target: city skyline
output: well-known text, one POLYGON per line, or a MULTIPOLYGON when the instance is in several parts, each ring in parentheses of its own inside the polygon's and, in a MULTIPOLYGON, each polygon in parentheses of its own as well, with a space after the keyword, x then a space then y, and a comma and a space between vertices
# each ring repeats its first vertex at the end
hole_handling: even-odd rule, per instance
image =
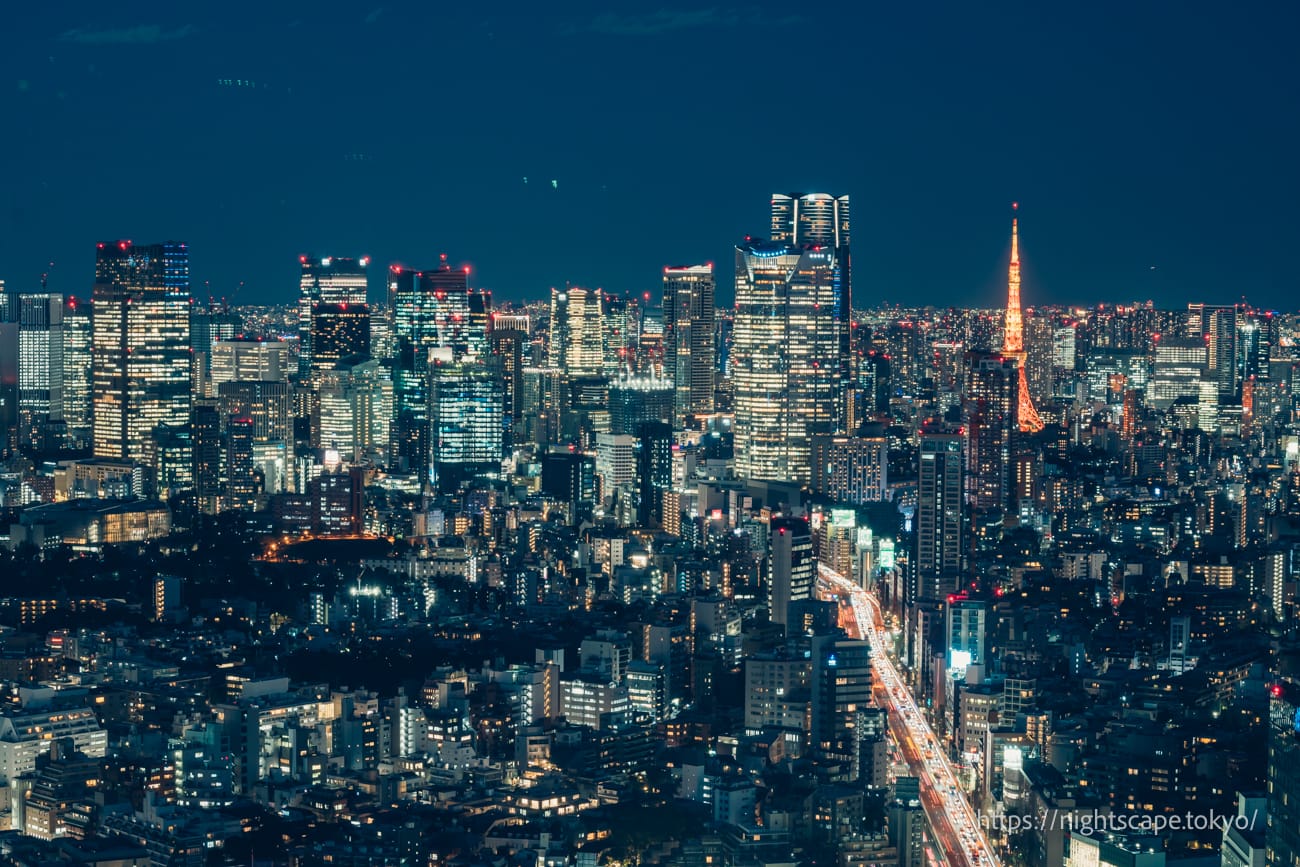
POLYGON ((859 4, 707 6, 346 4, 333 2, 96 5, 21 7, 0 37, 0 163, 7 171, 0 234, 0 864, 200 867, 1300 867, 1300 312, 1290 245, 1300 229, 1294 34, 1300 10, 859 4))
MULTIPOLYGON (((1285 243, 1298 229, 1290 203, 1300 185, 1288 153, 1297 138, 1289 55, 1279 41, 1297 12, 1279 7, 1271 19, 1164 15, 1151 8, 1075 21, 1053 11, 846 8, 831 29, 777 6, 619 13, 580 4, 553 16, 525 10, 493 18, 455 8, 432 14, 402 6, 365 10, 243 9, 255 26, 232 32, 238 7, 216 19, 148 3, 112 18, 87 3, 52 12, 24 6, 4 56, 8 111, 20 133, 0 144, 4 164, 17 168, 0 224, 0 269, 12 286, 34 291, 48 270, 52 292, 88 293, 86 239, 184 237, 192 245, 197 297, 210 294, 256 303, 291 301, 297 253, 330 249, 418 266, 444 250, 474 267, 475 281, 506 301, 534 297, 566 282, 618 292, 651 289, 662 264, 724 260, 741 236, 764 234, 764 215, 749 190, 840 189, 857 198, 859 307, 920 297, 939 307, 970 299, 993 307, 1001 289, 998 249, 1005 203, 1019 199, 1026 208, 1025 294, 1040 303, 1147 300, 1167 305, 1187 296, 1283 309, 1296 281, 1285 243), (825 74, 846 145, 804 170, 811 141, 766 151, 721 118, 740 97, 752 46, 780 37, 825 39, 825 74), (396 37, 424 28, 453 32, 443 65, 462 71, 447 92, 414 60, 387 50, 396 37), (431 154, 373 121, 403 115, 429 92, 447 104, 413 128, 442 130, 431 154), (150 138, 115 105, 147 83, 167 136, 150 138), (157 170, 172 196, 150 196, 151 185, 110 186, 113 175, 157 170), (671 135, 683 122, 712 130, 711 147, 685 149, 671 135), (345 51, 358 61, 327 70, 304 60, 314 49, 345 51), (293 135, 298 117, 330 119, 330 136, 293 135), (668 68, 649 62, 666 47, 687 52, 692 62, 668 68), (175 72, 160 80, 150 72, 161 63, 175 72)), ((797 86, 775 81, 767 100, 796 106, 797 86)), ((717 296, 731 298, 731 275, 722 274, 717 296)))

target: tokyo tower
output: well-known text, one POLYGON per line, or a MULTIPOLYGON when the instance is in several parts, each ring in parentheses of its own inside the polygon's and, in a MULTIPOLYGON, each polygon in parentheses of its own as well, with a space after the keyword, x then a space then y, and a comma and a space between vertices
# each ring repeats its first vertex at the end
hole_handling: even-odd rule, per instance
MULTIPOLYGON (((1008 296, 1006 309, 1002 355, 1016 359, 1019 370, 1018 397, 1018 415, 1019 429, 1023 432, 1039 432, 1045 427, 1032 401, 1028 388, 1025 367, 1026 353, 1024 348, 1023 327, 1020 294, 1020 264, 1018 250, 1018 221, 1013 216, 1012 229, 1012 243, 1008 277, 1008 296)), ((1018 203, 1012 203, 1013 212, 1018 210, 1018 203)))

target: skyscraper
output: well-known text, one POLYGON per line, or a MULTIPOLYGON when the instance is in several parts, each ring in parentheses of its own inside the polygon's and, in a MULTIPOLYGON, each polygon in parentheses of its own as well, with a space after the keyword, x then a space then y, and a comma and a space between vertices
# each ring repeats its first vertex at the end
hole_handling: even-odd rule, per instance
POLYGON ((663 303, 665 368, 674 385, 674 426, 681 429, 687 415, 712 413, 714 409, 715 332, 714 277, 712 263, 704 265, 668 267, 664 268, 663 303))
POLYGON ((211 370, 214 345, 219 341, 232 339, 241 327, 239 317, 228 309, 220 309, 211 304, 205 309, 197 309, 199 305, 193 305, 190 318, 192 357, 192 392, 196 398, 213 396, 215 387, 211 381, 211 370))
POLYGON ((917 556, 916 561, 916 584, 910 601, 942 599, 956 587, 961 567, 963 524, 963 438, 959 431, 928 423, 920 432, 919 472, 916 519, 917 556))
POLYGON ((444 254, 437 269, 417 271, 394 265, 389 270, 389 308, 393 321, 393 415, 389 464, 396 470, 414 473, 424 482, 431 481, 432 442, 430 426, 430 377, 434 362, 459 363, 486 349, 486 335, 474 333, 481 320, 471 316, 467 269, 452 269, 444 254))
POLYGON ((964 408, 964 415, 967 432, 967 475, 968 497, 972 509, 978 513, 1008 509, 1011 498, 1012 439, 1018 430, 1018 390, 1023 384, 1023 370, 1015 359, 998 354, 972 352, 967 354, 967 372, 964 408))
POLYGON ((63 411, 68 443, 75 448, 83 448, 90 444, 93 426, 91 393, 92 347, 92 313, 90 304, 71 297, 66 302, 63 312, 63 411))
POLYGON ((790 603, 811 598, 815 581, 816 565, 812 544, 812 537, 808 521, 801 518, 773 518, 770 527, 770 548, 768 570, 768 606, 770 619, 776 623, 789 624, 790 603))
POLYGON ((18 422, 20 447, 44 449, 59 447, 64 439, 63 380, 64 376, 63 297, 57 294, 26 294, 18 296, 18 422))
MULTIPOLYGON (((853 295, 850 247, 850 200, 848 195, 834 195, 823 193, 773 194, 771 204, 771 240, 799 247, 831 251, 833 255, 834 292, 830 314, 835 322, 839 343, 838 363, 840 380, 846 389, 852 378, 852 315, 853 295)), ((836 394, 836 411, 840 416, 851 414, 844 394, 836 394)), ((844 430, 842 417, 837 429, 844 430)))
POLYGON ((357 357, 370 357, 370 312, 367 304, 333 303, 316 303, 312 308, 311 338, 312 354, 310 365, 310 373, 316 377, 325 372, 332 371, 342 360, 357 357))
POLYGON ((661 421, 645 421, 637 427, 638 524, 643 527, 662 527, 664 523, 664 493, 672 489, 672 460, 673 432, 671 426, 661 421))
POLYGON ((322 375, 319 387, 319 415, 313 431, 318 448, 337 450, 344 461, 351 463, 362 463, 367 455, 385 452, 390 444, 392 409, 392 387, 387 372, 377 360, 356 358, 339 363, 332 371, 322 375))
POLYGON ((459 482, 479 472, 499 468, 502 455, 502 414, 503 394, 500 383, 488 370, 478 364, 437 365, 432 376, 433 449, 435 472, 439 490, 454 490, 459 482))
POLYGON ((221 456, 223 449, 221 430, 221 411, 215 400, 202 400, 194 402, 191 427, 192 457, 192 475, 197 508, 205 514, 214 514, 219 510, 221 489, 221 456))
POLYGON ((341 304, 355 305, 367 303, 367 268, 369 261, 367 257, 357 258, 300 256, 301 269, 298 314, 300 344, 299 374, 306 377, 311 370, 314 351, 312 337, 313 307, 318 304, 336 305, 341 304))
MULTIPOLYGON (((250 418, 253 424, 253 447, 254 459, 262 475, 262 490, 273 495, 288 489, 302 491, 292 471, 298 446, 294 431, 293 390, 286 381, 245 380, 224 382, 218 388, 220 408, 219 419, 222 424, 235 417, 250 418)), ((199 448, 198 409, 196 405, 194 435, 195 448, 199 448)))
POLYGON ((507 437, 506 446, 513 444, 522 435, 523 417, 523 385, 524 349, 531 336, 531 320, 527 314, 507 314, 497 313, 492 315, 489 339, 492 368, 502 386, 503 396, 503 424, 507 437))
POLYGON ((1268 742, 1266 863, 1271 867, 1295 867, 1300 864, 1300 723, 1300 685, 1288 677, 1271 687, 1268 742))
POLYGON ((226 504, 229 509, 254 509, 261 489, 260 479, 254 458, 254 419, 244 416, 232 416, 227 420, 225 446, 225 474, 226 504))
POLYGON ((1238 316, 1237 308, 1232 305, 1209 305, 1202 303, 1189 303, 1187 325, 1189 336, 1204 339, 1208 353, 1208 376, 1216 385, 1219 404, 1232 404, 1240 395, 1240 370, 1237 362, 1238 316))
MULTIPOLYGON (((1038 432, 1044 426, 1033 403, 1026 373, 1026 356, 1020 292, 1020 264, 1018 250, 1018 221, 1013 217, 1011 254, 1008 276, 1008 298, 1006 310, 1002 355, 1014 360, 1019 369, 1017 391, 1017 421, 1019 430, 1027 432, 1038 432)), ((1013 203, 1013 210, 1018 209, 1018 204, 1013 203)))
POLYGON ((191 394, 189 313, 190 297, 188 248, 181 242, 137 246, 126 240, 99 244, 93 298, 92 379, 94 454, 98 457, 131 458, 152 452, 151 440, 160 425, 178 429, 189 423, 191 394))
POLYGON ((735 399, 735 464, 738 477, 809 483, 811 437, 835 432, 845 380, 842 373, 839 310, 841 290, 834 251, 795 247, 781 243, 748 241, 736 249, 736 313, 731 365, 735 399))
POLYGON ((563 353, 560 364, 569 376, 599 376, 604 370, 604 347, 603 294, 598 290, 569 287, 564 290, 552 290, 552 320, 551 325, 552 341, 558 336, 563 353))
POLYGON ((605 375, 614 377, 633 369, 635 360, 635 335, 639 325, 639 315, 637 301, 632 296, 603 293, 602 298, 602 333, 605 375))

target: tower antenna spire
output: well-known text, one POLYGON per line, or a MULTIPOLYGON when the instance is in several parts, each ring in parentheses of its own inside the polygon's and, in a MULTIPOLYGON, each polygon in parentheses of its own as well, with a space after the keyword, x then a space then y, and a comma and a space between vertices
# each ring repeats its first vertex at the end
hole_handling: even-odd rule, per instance
MULTIPOLYGON (((1027 354, 1024 348, 1019 251, 1018 244, 1018 217, 1012 216, 1012 243, 1008 274, 1008 291, 1002 352, 1004 356, 1015 359, 1018 367, 1018 421, 1021 432, 1038 432, 1045 426, 1033 404, 1028 388, 1025 366, 1027 354)), ((1013 215, 1018 212, 1018 202, 1012 202, 1013 215)))

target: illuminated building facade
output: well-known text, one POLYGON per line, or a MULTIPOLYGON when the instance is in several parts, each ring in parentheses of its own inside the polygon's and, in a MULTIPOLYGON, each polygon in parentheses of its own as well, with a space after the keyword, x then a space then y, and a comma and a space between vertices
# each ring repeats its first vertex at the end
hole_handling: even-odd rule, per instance
POLYGON ((311 331, 312 351, 310 370, 313 376, 317 378, 326 371, 331 371, 345 359, 370 356, 370 313, 368 305, 343 303, 337 304, 320 303, 313 306, 311 331))
MULTIPOLYGON (((253 451, 257 454, 282 454, 284 462, 290 466, 294 463, 295 447, 291 393, 287 382, 264 381, 223 382, 218 388, 220 410, 217 416, 224 421, 236 417, 250 419, 252 423, 253 451)), ((263 489, 268 493, 279 493, 292 486, 292 475, 278 470, 278 461, 272 461, 272 466, 266 466, 266 460, 259 460, 263 476, 263 489)), ((206 481, 201 484, 198 474, 200 439, 206 445, 213 441, 206 427, 212 423, 208 414, 204 415, 204 425, 200 426, 200 414, 196 405, 194 428, 194 447, 196 451, 196 471, 195 484, 204 491, 211 487, 211 474, 205 473, 206 481), (201 428, 206 432, 200 437, 201 428)))
POLYGON ((648 422, 672 422, 675 394, 672 383, 668 380, 648 376, 620 377, 610 383, 609 394, 610 430, 616 434, 636 434, 641 426, 648 422))
POLYGON ((956 587, 962 564, 963 510, 963 436, 958 430, 929 425, 922 429, 920 436, 918 499, 915 520, 917 545, 916 582, 912 599, 938 600, 943 598, 956 587))
POLYGON ((1300 864, 1300 685, 1288 677, 1270 688, 1267 781, 1267 814, 1266 863, 1271 867, 1295 867, 1300 864))
POLYGON ((1219 404, 1232 403, 1240 394, 1240 373, 1237 361, 1238 311, 1234 305, 1212 305, 1191 302, 1188 306, 1187 325, 1188 336, 1203 339, 1207 352, 1208 379, 1215 382, 1219 404))
POLYGON ((319 419, 313 428, 318 448, 336 450, 347 463, 361 463, 369 455, 385 452, 389 446, 392 411, 392 384, 379 361, 368 359, 354 363, 344 362, 322 377, 319 392, 319 419))
POLYGON ((298 305, 299 339, 299 374, 305 376, 312 372, 315 350, 313 344, 313 309, 317 304, 334 305, 363 305, 367 303, 367 276, 368 258, 325 257, 301 256, 300 291, 298 305))
POLYGON ((715 329, 715 282, 712 264, 692 266, 665 267, 663 278, 664 366, 674 385, 674 426, 681 430, 688 415, 707 414, 714 411, 715 329))
POLYGON ((151 438, 160 426, 181 429, 189 423, 191 397, 189 316, 191 303, 188 250, 182 242, 138 246, 123 240, 99 245, 93 299, 92 372, 93 450, 96 457, 132 458, 149 452, 151 438))
POLYGON ((800 518, 775 518, 771 521, 768 572, 768 605, 770 620, 786 626, 789 622, 791 603, 812 598, 816 569, 810 526, 807 520, 800 518))
POLYGON ((290 344, 281 341, 240 339, 221 339, 212 344, 209 382, 214 396, 222 383, 234 381, 285 381, 289 373, 288 364, 290 344))
POLYGON ((888 439, 882 435, 857 437, 818 435, 812 440, 812 487, 814 491, 828 496, 837 501, 857 504, 885 501, 888 493, 888 439))
POLYGON ((423 482, 429 481, 432 467, 432 443, 430 419, 431 372, 435 362, 458 363, 474 356, 477 351, 486 347, 486 335, 474 333, 479 321, 471 316, 467 269, 452 269, 444 256, 438 269, 417 271, 395 266, 390 267, 388 290, 395 354, 392 361, 393 409, 389 463, 395 469, 416 474, 423 482))
POLYGON ((62 444, 64 427, 63 384, 65 368, 64 357, 63 319, 64 305, 62 296, 57 294, 18 295, 18 427, 20 448, 54 449, 62 444))
POLYGON ((750 240, 736 250, 736 307, 732 368, 735 408, 735 466, 739 478, 809 483, 812 436, 835 433, 844 383, 841 367, 840 324, 837 319, 842 290, 834 251, 750 240))
POLYGON ((460 481, 478 472, 499 468, 503 449, 503 394, 499 381, 486 369, 479 365, 462 364, 458 365, 439 365, 432 375, 433 447, 435 472, 440 490, 453 490, 460 481))
POLYGON ((64 305, 62 334, 63 342, 63 412, 68 445, 77 448, 86 447, 91 441, 93 425, 91 394, 92 348, 93 331, 91 304, 69 297, 64 305))
POLYGON ((639 307, 635 298, 626 294, 622 296, 606 293, 602 295, 601 320, 601 330, 604 360, 604 373, 610 377, 634 369, 636 347, 635 336, 639 328, 639 307))
POLYGON ((192 308, 190 320, 192 356, 192 392, 195 397, 212 397, 211 369, 214 344, 220 340, 230 340, 239 331, 241 323, 238 316, 228 310, 219 309, 210 303, 208 309, 201 311, 192 308))
MULTIPOLYGON (((1198 399, 1207 364, 1208 353, 1205 341, 1199 337, 1162 339, 1156 343, 1153 368, 1146 390, 1146 404, 1154 409, 1165 411, 1182 398, 1198 399)), ((1217 382, 1214 392, 1217 399, 1217 382)))
POLYGON ((552 355, 569 376, 599 376, 604 370, 604 346, 603 295, 600 291, 568 286, 565 290, 552 289, 551 324, 552 355))
MULTIPOLYGON (((840 380, 845 386, 852 381, 852 309, 853 297, 850 247, 851 229, 849 196, 823 193, 773 194, 771 202, 771 241, 832 253, 835 290, 829 315, 834 319, 839 345, 837 360, 840 380)), ((851 413, 845 401, 847 393, 836 394, 837 430, 845 429, 844 415, 851 413)))
POLYGON ((492 314, 489 341, 493 369, 502 387, 503 395, 503 421, 511 443, 522 433, 523 419, 523 373, 525 353, 531 334, 531 320, 527 314, 492 314))
POLYGON ((1011 499, 1012 437, 1018 429, 1018 396, 1023 368, 1013 359, 1000 354, 968 353, 965 416, 967 432, 967 472, 968 498, 972 509, 978 512, 1005 510, 1011 499))
POLYGON ((250 510, 256 508, 261 486, 254 456, 255 427, 254 420, 247 416, 230 416, 226 426, 225 459, 225 499, 227 509, 250 510))

